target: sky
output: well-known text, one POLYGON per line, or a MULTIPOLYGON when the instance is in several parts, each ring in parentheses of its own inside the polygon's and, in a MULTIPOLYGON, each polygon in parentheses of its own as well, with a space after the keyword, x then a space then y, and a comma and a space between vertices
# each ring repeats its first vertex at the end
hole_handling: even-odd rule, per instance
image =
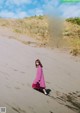
POLYGON ((80 0, 0 0, 0 17, 5 18, 21 18, 33 16, 38 15, 36 16, 43 15, 48 15, 61 17, 65 18, 74 17, 80 17, 80 0))

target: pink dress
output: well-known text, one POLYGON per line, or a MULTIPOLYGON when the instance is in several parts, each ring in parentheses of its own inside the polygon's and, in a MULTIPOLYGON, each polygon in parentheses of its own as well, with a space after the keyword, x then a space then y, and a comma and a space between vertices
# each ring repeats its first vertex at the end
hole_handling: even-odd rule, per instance
POLYGON ((43 71, 41 66, 38 66, 37 71, 36 77, 34 81, 33 80, 32 88, 37 89, 39 89, 44 88, 42 89, 46 88, 44 77, 43 71))

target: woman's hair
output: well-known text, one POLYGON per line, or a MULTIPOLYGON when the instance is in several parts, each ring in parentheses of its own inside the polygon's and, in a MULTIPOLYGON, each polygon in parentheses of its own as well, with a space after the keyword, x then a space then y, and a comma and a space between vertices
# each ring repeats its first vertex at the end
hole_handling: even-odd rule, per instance
POLYGON ((35 62, 35 66, 37 67, 36 63, 37 61, 42 68, 43 66, 40 60, 38 58, 35 62))

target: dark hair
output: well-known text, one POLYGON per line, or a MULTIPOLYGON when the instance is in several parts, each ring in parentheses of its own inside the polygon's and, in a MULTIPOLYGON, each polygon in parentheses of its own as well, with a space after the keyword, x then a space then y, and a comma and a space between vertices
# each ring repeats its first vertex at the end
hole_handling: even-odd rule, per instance
POLYGON ((37 61, 42 68, 43 66, 40 60, 38 58, 35 62, 35 66, 37 67, 36 63, 37 61))

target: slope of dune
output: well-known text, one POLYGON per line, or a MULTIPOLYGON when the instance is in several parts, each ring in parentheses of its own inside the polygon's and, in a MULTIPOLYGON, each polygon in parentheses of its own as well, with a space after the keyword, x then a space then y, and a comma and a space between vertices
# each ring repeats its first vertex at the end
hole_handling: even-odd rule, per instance
MULTIPOLYGON (((7 113, 79 113, 80 111, 80 59, 76 57, 77 58, 75 58, 64 52, 55 49, 53 50, 45 48, 36 47, 32 47, 24 44, 15 39, 15 34, 12 33, 11 29, 2 29, 1 27, 0 32, 0 106, 6 107, 7 111, 7 113), (49 96, 47 96, 37 91, 33 90, 31 86, 35 76, 36 72, 35 64, 34 63, 37 58, 38 58, 42 61, 44 68, 44 72, 46 83, 47 89, 50 90, 49 96)), ((26 38, 29 42, 30 38, 27 37, 26 38)))

